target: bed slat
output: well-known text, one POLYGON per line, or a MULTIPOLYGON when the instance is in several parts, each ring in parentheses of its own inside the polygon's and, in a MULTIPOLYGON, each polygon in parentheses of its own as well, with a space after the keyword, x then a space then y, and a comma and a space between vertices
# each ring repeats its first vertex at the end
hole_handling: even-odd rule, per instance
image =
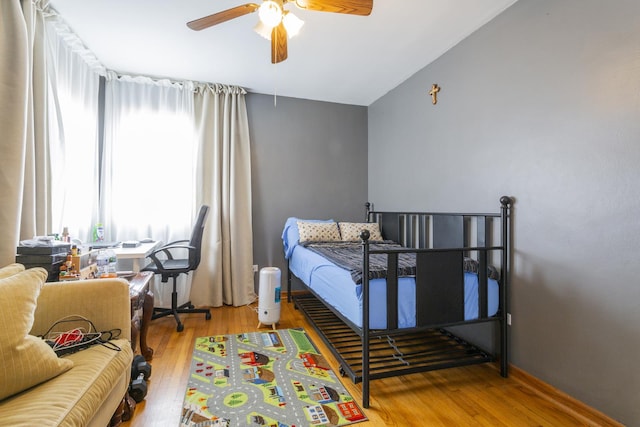
POLYGON ((447 251, 445 252, 421 252, 416 254, 416 314, 418 327, 459 322, 464 320, 464 300, 463 259, 462 253, 458 251, 447 251))
POLYGON ((433 248, 460 248, 465 247, 464 224, 464 217, 459 215, 451 215, 447 216, 441 215, 432 217, 433 231, 433 248))
POLYGON ((398 329, 398 277, 397 273, 398 269, 398 253, 393 253, 388 255, 387 260, 387 283, 386 287, 387 297, 387 329, 398 329))

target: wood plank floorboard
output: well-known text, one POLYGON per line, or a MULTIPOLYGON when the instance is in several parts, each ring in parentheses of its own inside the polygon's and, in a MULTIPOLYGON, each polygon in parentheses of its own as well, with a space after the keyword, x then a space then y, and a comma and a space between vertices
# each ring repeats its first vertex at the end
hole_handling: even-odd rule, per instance
MULTIPOLYGON (((549 426, 618 426, 615 422, 603 422, 603 417, 594 417, 593 412, 556 402, 547 395, 543 395, 516 378, 502 378, 494 364, 483 364, 371 381, 371 407, 364 410, 370 421, 356 424, 363 427, 384 426, 447 426, 506 426, 510 427, 549 426)), ((149 327, 148 344, 154 349, 151 378, 148 383, 148 393, 145 399, 137 405, 132 420, 123 423, 123 427, 169 426, 178 427, 183 399, 188 377, 193 346, 196 337, 256 331, 258 323, 255 305, 240 307, 223 307, 211 309, 212 319, 207 322, 202 314, 182 315, 184 332, 176 332, 174 319, 170 317, 154 320, 149 327)), ((339 367, 329 351, 301 313, 293 308, 293 304, 283 301, 278 329, 303 327, 329 361, 334 371, 338 372, 339 367)), ((355 385, 345 376, 341 381, 359 403, 362 399, 360 384, 355 385)))

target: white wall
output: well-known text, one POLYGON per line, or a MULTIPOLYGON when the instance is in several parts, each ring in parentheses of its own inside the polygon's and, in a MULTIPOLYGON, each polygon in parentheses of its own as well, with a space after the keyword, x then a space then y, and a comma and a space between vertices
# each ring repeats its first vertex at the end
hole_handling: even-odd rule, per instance
POLYGON ((640 284, 638 279, 640 224, 640 5, 636 0, 522 0, 427 67, 369 107, 369 198, 380 209, 467 211, 498 211, 500 195, 514 195, 515 251, 510 309, 513 318, 511 351, 513 364, 628 425, 640 425, 640 371, 637 364, 640 351, 640 284), (438 105, 433 106, 428 91, 434 82, 441 86, 438 105))

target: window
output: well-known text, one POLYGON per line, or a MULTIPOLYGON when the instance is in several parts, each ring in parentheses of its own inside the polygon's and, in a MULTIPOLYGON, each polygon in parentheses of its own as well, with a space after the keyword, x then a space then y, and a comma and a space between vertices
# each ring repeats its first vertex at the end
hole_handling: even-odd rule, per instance
POLYGON ((138 239, 148 236, 169 233, 168 226, 172 227, 173 234, 179 234, 174 229, 176 225, 183 224, 181 238, 188 236, 190 223, 193 219, 195 202, 195 163, 196 141, 191 118, 184 114, 162 110, 156 111, 144 107, 130 112, 120 118, 117 129, 105 146, 110 149, 109 164, 105 165, 105 200, 109 204, 103 208, 109 219, 109 226, 116 234, 118 239, 138 239))

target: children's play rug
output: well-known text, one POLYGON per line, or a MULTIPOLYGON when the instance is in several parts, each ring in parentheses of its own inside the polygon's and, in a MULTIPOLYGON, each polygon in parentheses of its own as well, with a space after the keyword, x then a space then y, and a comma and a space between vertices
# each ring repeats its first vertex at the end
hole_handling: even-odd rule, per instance
POLYGON ((191 370, 185 395, 180 426, 263 426, 288 427, 319 426, 344 426, 367 419, 359 406, 349 394, 303 329, 284 329, 275 331, 253 332, 234 335, 224 335, 196 338, 192 359, 191 370))

